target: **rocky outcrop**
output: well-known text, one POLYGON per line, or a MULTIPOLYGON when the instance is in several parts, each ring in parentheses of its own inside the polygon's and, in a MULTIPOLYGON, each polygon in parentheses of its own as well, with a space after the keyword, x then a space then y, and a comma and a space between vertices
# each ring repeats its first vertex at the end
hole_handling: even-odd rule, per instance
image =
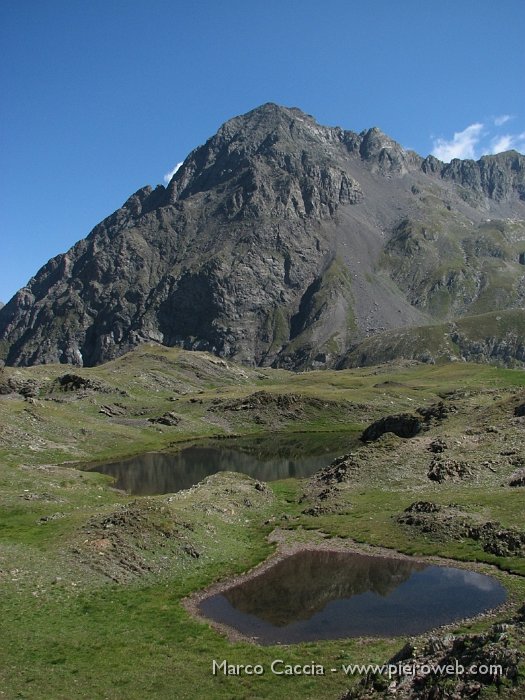
POLYGON ((485 697, 483 691, 488 690, 491 695, 510 697, 522 697, 523 683, 518 670, 523 657, 521 649, 525 637, 523 609, 517 614, 503 623, 495 623, 486 633, 454 635, 448 634, 427 636, 417 647, 409 642, 386 663, 390 665, 390 678, 386 674, 370 673, 348 692, 340 700, 377 700, 395 697, 399 700, 450 700, 485 697), (439 673, 434 669, 469 669, 471 673, 439 673))
POLYGON ((393 433, 399 437, 404 438, 411 438, 416 436, 423 428, 423 423, 421 419, 415 416, 408 414, 398 414, 384 417, 374 422, 364 430, 360 438, 364 442, 368 442, 376 440, 386 433, 393 433))
POLYGON ((458 183, 469 190, 481 196, 502 201, 517 195, 525 201, 525 160, 523 156, 514 150, 496 155, 483 156, 479 161, 453 159, 449 164, 440 167, 440 173, 441 177, 458 183))
POLYGON ((525 487, 525 468, 523 468, 518 470, 512 474, 509 483, 510 487, 525 487))
POLYGON ((43 384, 36 379, 29 379, 13 376, 6 378, 0 377, 0 395, 19 394, 25 398, 33 398, 38 396, 43 384))
POLYGON ((524 417, 525 415, 525 402, 524 402, 515 407, 514 411, 514 415, 517 417, 524 417))
POLYGON ((428 448, 430 452, 437 454, 442 453, 448 448, 447 444, 444 440, 440 438, 435 438, 437 439, 432 440, 428 448))
POLYGON ((468 463, 462 460, 446 459, 441 456, 435 456, 431 462, 427 474, 428 478, 433 481, 440 483, 447 481, 458 481, 472 475, 472 470, 468 463))
POLYGON ((442 506, 429 502, 414 502, 397 519, 398 523, 416 529, 437 540, 461 540, 467 538, 478 543, 485 552, 501 557, 521 557, 525 552, 525 533, 516 529, 502 527, 499 523, 490 521, 483 523, 474 522, 463 512, 452 506, 442 506))
POLYGON ((440 401, 427 406, 417 408, 417 413, 423 417, 426 422, 430 422, 435 421, 439 422, 444 420, 450 415, 457 411, 456 405, 449 403, 445 403, 444 401, 440 401))
POLYGON ((148 421, 155 424, 158 424, 170 427, 172 426, 176 426, 181 422, 181 417, 174 412, 168 411, 161 416, 154 418, 149 418, 148 421))
POLYGON ((105 393, 111 393, 113 389, 99 380, 95 380, 72 373, 66 373, 56 379, 56 383, 60 389, 65 392, 71 392, 91 390, 91 391, 105 393))
MULTIPOLYGON (((478 163, 455 161, 448 166, 434 159, 421 159, 375 128, 358 133, 321 125, 298 109, 266 104, 223 125, 214 137, 190 153, 167 187, 143 187, 67 252, 50 260, 0 311, 0 359, 13 366, 55 362, 89 366, 107 361, 146 341, 204 350, 249 364, 297 368, 336 365, 351 348, 372 335, 388 329, 428 324, 432 320, 523 306, 525 299, 525 272, 520 261, 525 238, 524 157, 512 152, 482 159, 478 163)), ((524 352, 519 334, 513 345, 491 344, 490 335, 481 341, 479 353, 513 358, 524 352)), ((455 348, 462 344, 461 333, 453 342, 455 348)))

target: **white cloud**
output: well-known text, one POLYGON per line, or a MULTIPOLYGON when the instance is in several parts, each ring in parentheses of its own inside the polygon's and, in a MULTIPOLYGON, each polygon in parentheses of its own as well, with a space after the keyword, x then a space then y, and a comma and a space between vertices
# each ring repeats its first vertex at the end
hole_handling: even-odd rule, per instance
POLYGON ((179 169, 182 166, 183 162, 178 162, 171 171, 168 172, 164 175, 164 179, 163 177, 165 183, 168 184, 174 175, 179 169))
POLYGON ((511 134, 507 134, 494 138, 491 143, 491 153, 498 153, 510 150, 513 146, 514 138, 511 134))
POLYGON ((513 149, 519 151, 523 151, 525 148, 525 132, 518 134, 507 134, 497 137, 492 140, 490 153, 499 153, 513 149))
POLYGON ((504 114, 494 118, 494 125, 498 127, 503 125, 512 119, 512 115, 504 114))
POLYGON ((483 133, 484 125, 480 123, 473 123, 462 131, 456 132, 451 140, 439 138, 434 140, 432 154, 442 161, 447 162, 455 158, 465 159, 466 158, 475 158, 476 147, 481 139, 483 133))
POLYGON ((477 122, 467 126, 464 130, 455 132, 452 139, 434 138, 432 154, 444 162, 450 162, 453 158, 468 159, 477 159, 483 155, 495 154, 514 149, 521 153, 525 153, 525 132, 513 133, 499 133, 495 127, 502 125, 515 117, 508 115, 501 115, 483 123, 477 122))

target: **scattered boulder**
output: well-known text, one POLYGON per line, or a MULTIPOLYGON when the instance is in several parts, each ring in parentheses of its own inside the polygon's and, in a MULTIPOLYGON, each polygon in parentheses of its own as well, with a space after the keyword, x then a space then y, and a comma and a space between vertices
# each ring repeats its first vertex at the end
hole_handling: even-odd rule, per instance
POLYGON ((441 438, 435 438, 429 445, 428 450, 433 453, 441 453, 445 451, 448 447, 447 443, 441 438))
POLYGON ((525 486, 525 468, 518 470, 512 474, 509 483, 510 487, 521 487, 525 486))
POLYGON ((522 403, 515 407, 514 411, 514 415, 517 417, 524 417, 525 415, 525 402, 522 403))
POLYGON ((175 426, 179 424, 182 418, 173 412, 169 411, 159 417, 153 418, 148 419, 149 422, 155 424, 160 424, 168 426, 175 426))
POLYGON ((472 475, 472 471, 468 463, 464 461, 460 461, 452 459, 445 459, 441 456, 437 456, 432 459, 427 473, 428 479, 441 483, 451 480, 454 481, 460 480, 472 475))
POLYGON ((433 420, 438 421, 442 421, 451 414, 457 412, 457 407, 453 404, 446 404, 442 401, 440 401, 427 407, 421 407, 417 409, 417 413, 421 415, 424 418, 425 422, 429 422, 433 420))
POLYGON ((424 501, 416 501, 406 508, 404 512, 407 513, 433 513, 438 512, 441 510, 440 506, 432 502, 424 501))
POLYGON ((358 473, 361 468, 361 463, 352 452, 335 459, 330 465, 317 471, 308 481, 306 491, 299 499, 298 503, 310 502, 310 506, 301 512, 306 515, 315 516, 331 513, 331 514, 348 512, 350 505, 341 497, 344 489, 342 485, 358 473))
POLYGON ((330 485, 342 482, 348 480, 352 472, 355 472, 360 466, 359 461, 350 453, 337 458, 328 466, 319 470, 314 476, 315 480, 324 484, 330 485))
POLYGON ((200 553, 192 544, 188 543, 186 543, 182 548, 183 552, 196 559, 200 558, 200 553))
POLYGON ((124 407, 118 404, 113 404, 111 405, 102 405, 99 410, 99 414, 100 413, 109 417, 116 417, 120 416, 125 415, 126 411, 124 407))

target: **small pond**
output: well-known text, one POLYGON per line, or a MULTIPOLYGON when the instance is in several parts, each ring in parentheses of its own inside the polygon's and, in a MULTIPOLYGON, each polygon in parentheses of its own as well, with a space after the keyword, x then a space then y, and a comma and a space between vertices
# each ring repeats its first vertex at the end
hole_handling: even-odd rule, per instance
POLYGON ((126 460, 84 467, 112 476, 115 480, 115 486, 136 495, 149 495, 170 493, 189 488, 210 475, 220 471, 230 471, 239 472, 264 481, 270 481, 288 478, 304 478, 330 463, 334 458, 352 450, 358 442, 357 434, 347 433, 310 433, 287 435, 274 434, 248 438, 230 438, 199 443, 186 446, 176 452, 146 453, 126 460))
POLYGON ((286 557, 255 576, 202 600, 197 608, 202 615, 257 640, 260 644, 291 643, 358 636, 379 637, 420 634, 433 628, 482 613, 503 603, 506 598, 505 588, 494 578, 463 569, 429 565, 404 559, 322 550, 306 550, 286 557))

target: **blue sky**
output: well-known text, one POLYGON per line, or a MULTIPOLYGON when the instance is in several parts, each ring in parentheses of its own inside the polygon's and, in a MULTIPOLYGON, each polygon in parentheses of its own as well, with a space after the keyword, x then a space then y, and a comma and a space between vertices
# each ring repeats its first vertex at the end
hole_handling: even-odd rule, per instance
POLYGON ((221 0, 149 0, 21 0, 0 3, 0 91, 1 208, 0 300, 7 301, 50 257, 63 252, 143 185, 161 183, 165 174, 216 131, 222 122, 268 101, 301 108, 321 122, 357 131, 376 125, 403 145, 425 155, 433 151, 445 160, 525 147, 525 2, 521 0, 334 0, 221 0))

